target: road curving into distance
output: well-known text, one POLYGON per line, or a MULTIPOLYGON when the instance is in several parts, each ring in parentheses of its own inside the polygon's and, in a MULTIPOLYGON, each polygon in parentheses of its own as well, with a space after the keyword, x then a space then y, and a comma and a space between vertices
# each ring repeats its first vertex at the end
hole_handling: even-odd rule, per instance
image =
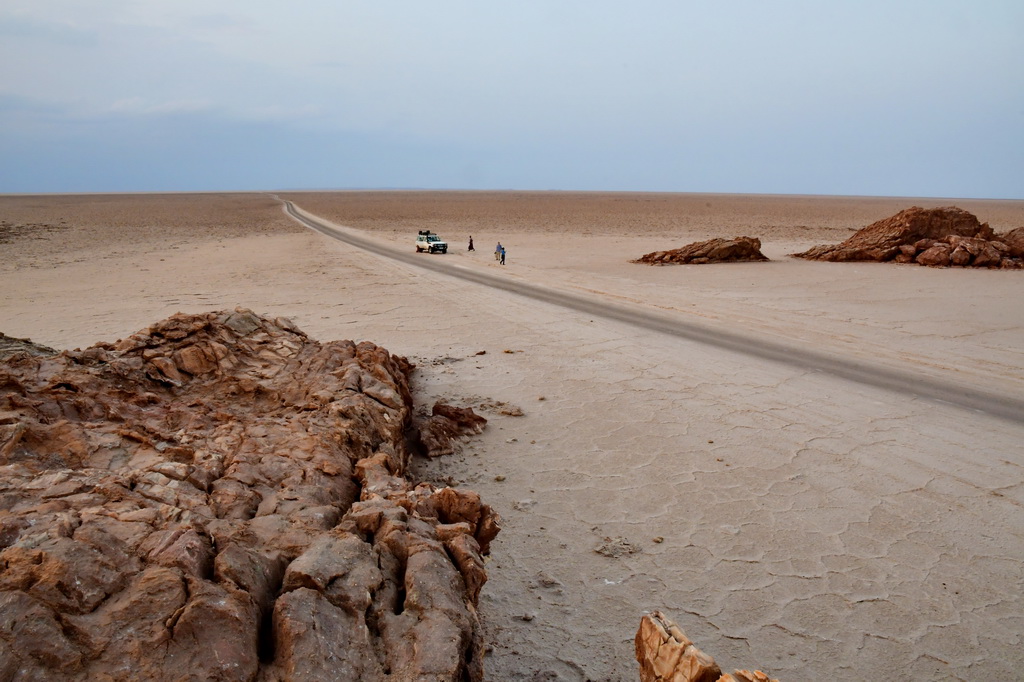
POLYGON ((1024 400, 988 392, 895 368, 876 366, 865 362, 720 329, 713 329, 687 321, 662 315, 653 311, 628 307, 611 302, 595 300, 568 292, 519 281, 451 264, 442 258, 430 258, 400 251, 349 232, 336 229, 315 216, 297 208, 293 203, 273 196, 283 203, 286 214, 310 229, 371 253, 417 267, 569 309, 757 358, 779 363, 805 371, 818 372, 862 384, 983 414, 1024 425, 1024 400))

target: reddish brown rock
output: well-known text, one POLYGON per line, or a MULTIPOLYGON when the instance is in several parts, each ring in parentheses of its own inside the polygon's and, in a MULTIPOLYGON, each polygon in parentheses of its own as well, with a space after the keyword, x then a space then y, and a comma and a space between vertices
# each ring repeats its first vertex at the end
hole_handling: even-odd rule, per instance
POLYGON ((177 315, 117 343, 57 354, 14 352, 0 364, 0 679, 479 680, 483 677, 481 636, 475 605, 486 576, 481 556, 498 531, 499 519, 475 494, 407 482, 406 431, 413 426, 408 362, 371 343, 315 342, 289 323, 239 310, 201 315, 177 315))
POLYGON ((1002 260, 1002 254, 1000 249, 996 247, 997 242, 993 242, 982 245, 977 253, 974 257, 971 263, 974 267, 983 267, 990 268, 999 267, 1002 260))
POLYGON ((949 264, 955 266, 965 266, 971 263, 972 257, 969 251, 965 248, 958 246, 949 255, 949 264))
POLYGON ((823 245, 795 255, 802 258, 830 261, 891 261, 900 251, 900 245, 913 244, 923 239, 940 239, 953 235, 990 239, 993 235, 987 224, 981 224, 975 216, 964 210, 954 207, 927 209, 912 207, 891 217, 872 224, 860 230, 848 239, 837 245, 823 245))
POLYGON ((978 255, 984 246, 989 243, 988 240, 957 235, 950 235, 946 239, 934 241, 932 245, 944 243, 955 249, 959 248, 967 253, 971 257, 978 255))
POLYGON ((677 249, 650 253, 630 262, 654 265, 687 264, 699 264, 750 261, 765 261, 770 260, 760 252, 761 244, 760 239, 748 237, 737 237, 732 239, 715 238, 707 241, 693 243, 677 249))
POLYGON ((950 264, 950 259, 952 251, 952 247, 948 244, 940 242, 917 255, 915 259, 918 264, 929 266, 945 266, 950 264))
POLYGON ((431 416, 419 422, 418 429, 423 453, 430 458, 452 454, 455 450, 455 439, 465 433, 476 434, 481 433, 487 422, 486 418, 478 415, 470 408, 458 408, 438 401, 433 407, 431 416))
POLYGON ((719 682, 778 682, 778 680, 770 677, 761 671, 737 670, 730 674, 726 674, 721 677, 719 682))
POLYGON ((998 240, 1007 245, 1008 249, 1007 255, 1014 258, 1024 258, 1024 227, 1020 227, 1006 233, 999 235, 998 240))
POLYGON ((721 671, 714 659, 695 646, 682 630, 660 612, 656 611, 643 616, 635 640, 635 654, 640 667, 640 682, 716 682, 721 676, 721 671))
POLYGON ((841 244, 817 246, 793 256, 807 259, 831 261, 889 261, 939 267, 949 266, 1018 269, 1024 267, 1024 227, 1001 236, 995 236, 988 225, 980 223, 974 215, 955 207, 928 209, 913 207, 884 220, 869 225, 841 244))
POLYGON ((723 674, 713 658, 696 647, 678 626, 658 611, 644 615, 634 641, 635 655, 640 667, 640 682, 778 682, 760 671, 737 670, 732 674, 723 674))

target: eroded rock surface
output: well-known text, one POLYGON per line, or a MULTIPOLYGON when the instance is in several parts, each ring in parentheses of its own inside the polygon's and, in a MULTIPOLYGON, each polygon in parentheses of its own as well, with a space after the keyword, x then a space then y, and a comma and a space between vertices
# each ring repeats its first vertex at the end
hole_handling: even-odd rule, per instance
POLYGON ((0 679, 223 680, 482 680, 482 640, 475 605, 486 576, 481 556, 499 530, 499 519, 474 492, 409 483, 404 477, 410 454, 405 445, 412 414, 408 362, 369 342, 315 342, 284 319, 272 320, 241 310, 200 315, 177 315, 119 342, 48 356, 18 352, 0 363, 0 679))
POLYGON ((1021 259, 1024 254, 1024 227, 1002 235, 995 235, 987 223, 981 223, 973 214, 955 207, 927 209, 912 207, 891 217, 869 225, 838 245, 820 245, 793 256, 807 259, 838 262, 849 261, 865 261, 909 263, 940 267, 951 266, 1017 269, 1024 266, 1021 259))
POLYGON ((770 260, 760 252, 761 244, 760 239, 749 237, 737 237, 732 239, 716 238, 701 242, 696 242, 674 250, 651 252, 632 262, 654 265, 687 264, 699 264, 746 261, 765 261, 770 260))
POLYGON ((721 669, 711 656, 699 649, 676 624, 658 611, 644 615, 634 641, 636 658, 640 666, 640 682, 779 682, 760 671, 737 670, 730 674, 722 674, 721 669))

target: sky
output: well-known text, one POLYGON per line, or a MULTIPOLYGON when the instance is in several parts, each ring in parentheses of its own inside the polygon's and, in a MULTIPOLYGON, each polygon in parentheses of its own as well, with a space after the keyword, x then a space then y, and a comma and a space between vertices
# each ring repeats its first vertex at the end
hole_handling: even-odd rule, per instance
POLYGON ((1020 0, 633 0, 404 1, 390 0, 173 0, 4 0, 0 7, 0 193, 208 191, 389 188, 700 192, 1024 199, 1024 3, 1020 0))

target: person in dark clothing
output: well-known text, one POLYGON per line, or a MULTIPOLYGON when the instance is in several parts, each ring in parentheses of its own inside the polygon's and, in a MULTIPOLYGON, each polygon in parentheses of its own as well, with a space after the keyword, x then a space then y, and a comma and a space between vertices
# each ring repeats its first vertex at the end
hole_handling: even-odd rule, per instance
POLYGON ((500 264, 504 265, 505 263, 506 255, 506 251, 504 247, 500 247, 500 264))
POLYGON ((468 251, 473 251, 475 250, 472 236, 469 236, 468 251))

